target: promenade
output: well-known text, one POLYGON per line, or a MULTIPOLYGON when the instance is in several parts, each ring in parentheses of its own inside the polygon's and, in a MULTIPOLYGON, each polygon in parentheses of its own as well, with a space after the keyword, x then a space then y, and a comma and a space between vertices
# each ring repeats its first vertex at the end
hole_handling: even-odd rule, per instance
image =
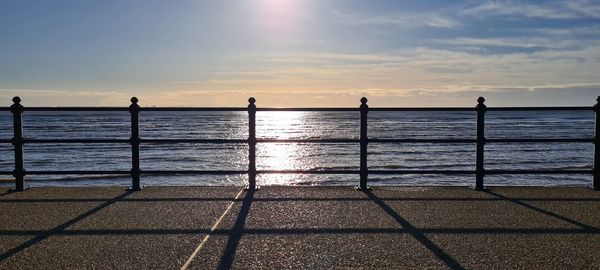
POLYGON ((5 188, 0 190, 0 269, 182 269, 409 269, 600 269, 600 192, 585 188, 541 187, 494 187, 486 191, 477 191, 464 187, 376 187, 370 192, 357 191, 349 187, 264 187, 257 191, 244 191, 239 187, 149 187, 131 193, 122 187, 54 188, 34 188, 20 192, 10 192, 5 188))

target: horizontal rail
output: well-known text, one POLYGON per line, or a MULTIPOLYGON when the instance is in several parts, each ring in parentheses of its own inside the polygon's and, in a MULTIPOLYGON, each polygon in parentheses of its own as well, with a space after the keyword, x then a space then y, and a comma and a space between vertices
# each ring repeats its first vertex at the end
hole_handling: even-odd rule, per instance
POLYGON ((52 144, 71 143, 81 143, 85 144, 94 143, 130 143, 130 139, 24 139, 23 142, 26 143, 52 144))
POLYGON ((108 170, 91 170, 87 171, 75 170, 54 170, 50 171, 44 170, 40 170, 30 171, 28 170, 23 173, 26 175, 130 175, 130 171, 108 170))
POLYGON ((256 111, 316 111, 320 112, 335 111, 335 112, 346 111, 350 112, 353 111, 359 111, 359 109, 357 108, 340 108, 342 107, 334 108, 326 108, 314 107, 312 108, 256 108, 256 111))
POLYGON ((487 107, 487 111, 588 111, 592 112, 594 107, 590 106, 563 106, 561 107, 487 107))
MULTIPOLYGON (((594 107, 590 106, 564 106, 560 107, 487 107, 487 111, 592 111, 594 107)), ((474 107, 378 107, 374 108, 369 108, 369 111, 474 111, 478 110, 474 107)))
POLYGON ((451 175, 462 174, 467 175, 471 174, 475 174, 477 172, 474 170, 368 170, 369 174, 388 175, 411 174, 446 174, 451 175))
POLYGON ((142 111, 212 111, 210 112, 219 111, 225 112, 236 111, 247 111, 247 108, 243 107, 140 107, 139 110, 142 111))
POLYGON ((126 107, 23 107, 23 111, 57 111, 61 112, 66 111, 117 111, 128 112, 128 108, 126 107))
POLYGON ((502 138, 497 139, 486 139, 485 142, 490 143, 587 143, 594 142, 594 138, 528 138, 522 139, 502 138))
MULTIPOLYGON (((225 175, 246 174, 249 172, 245 170, 142 170, 139 172, 143 175, 225 175)), ((357 174, 359 170, 258 170, 256 174, 357 174)), ((130 171, 70 171, 66 170, 64 171, 26 171, 26 175, 64 175, 71 174, 90 175, 113 174, 118 174, 129 175, 130 171)), ((7 174, 12 174, 12 172, 8 172, 7 174)))
MULTIPOLYGON (((131 171, 104 170, 92 170, 86 171, 76 170, 54 170, 50 171, 44 170, 37 170, 35 171, 26 171, 25 174, 28 175, 130 175, 131 171)), ((140 173, 146 175, 199 175, 203 174, 210 175, 216 175, 239 174, 245 174, 249 172, 243 171, 225 170, 221 171, 217 170, 141 170, 140 173)))
POLYGON ((1 138, 0 143, 12 143, 12 140, 10 139, 2 139, 1 138))
MULTIPOLYGON (((485 139, 486 143, 593 143, 595 138, 503 138, 496 139, 485 139)), ((140 143, 164 144, 187 143, 227 144, 228 143, 237 144, 248 143, 248 139, 191 139, 183 138, 181 139, 139 139, 140 143)), ((23 143, 55 144, 70 143, 130 143, 131 139, 24 139, 23 143)), ((368 139, 368 143, 476 143, 477 139, 368 139)), ((361 139, 343 138, 335 138, 331 139, 257 139, 256 143, 359 143, 361 139)), ((1 139, 0 143, 11 143, 11 139, 1 139)))
POLYGON ((248 143, 248 139, 140 139, 139 141, 140 143, 163 144, 187 143, 199 143, 220 144, 235 143, 239 144, 244 143, 248 143))
POLYGON ((226 175, 247 174, 249 171, 242 170, 141 170, 141 175, 226 175))
MULTIPOLYGON (((591 170, 553 170, 549 169, 545 170, 541 169, 542 170, 485 170, 485 174, 493 175, 506 174, 591 174, 595 171, 591 170)), ((474 170, 369 170, 369 174, 391 175, 396 174, 463 174, 465 175, 470 174, 474 174, 477 172, 474 170)))
MULTIPOLYGON (((561 107, 488 107, 486 111, 593 111, 593 106, 563 106, 561 107)), ((246 107, 140 107, 140 111, 247 111, 246 107)), ((24 107, 23 111, 128 111, 128 107, 24 107)), ((375 107, 368 110, 371 111, 476 111, 475 107, 375 107)), ((313 107, 305 108, 256 108, 257 111, 360 111, 360 108, 353 108, 343 107, 335 108, 313 107)), ((10 111, 10 107, 0 107, 0 111, 10 111)))
POLYGON ((256 174, 358 174, 360 170, 257 170, 256 174))
POLYGON ((593 174, 595 170, 583 170, 580 169, 576 170, 485 170, 485 174, 488 175, 512 174, 593 174))
MULTIPOLYGON (((592 111, 594 107, 590 106, 565 106, 561 107, 488 107, 486 111, 592 111)), ((369 108, 369 111, 475 111, 478 110, 474 107, 402 107, 388 107, 390 108, 382 107, 377 108, 369 108)))
POLYGON ((369 111, 466 111, 476 111, 476 107, 369 107, 369 111))
POLYGON ((477 139, 369 139, 368 142, 371 143, 475 143, 477 139))
POLYGON ((331 139, 256 139, 257 143, 359 143, 360 141, 359 139, 341 138, 333 138, 331 139))
MULTIPOLYGON (((247 170, 141 170, 141 174, 146 175, 224 175, 247 174, 247 170)), ((431 174, 466 175, 475 174, 476 170, 409 170, 369 170, 369 174, 380 175, 420 174, 431 174)), ((59 170, 55 171, 39 170, 34 171, 26 171, 25 175, 100 175, 104 174, 129 175, 131 171, 105 170, 92 170, 88 171, 74 170, 59 170)), ((595 170, 584 170, 580 169, 570 170, 557 170, 548 169, 544 170, 485 170, 486 175, 515 174, 592 174, 595 170)), ((360 170, 257 170, 256 174, 358 174, 360 170)), ((0 175, 13 175, 12 171, 0 171, 0 175)))
MULTIPOLYGON (((589 143, 594 142, 594 138, 523 138, 500 138, 496 139, 485 139, 484 142, 489 143, 589 143)), ((368 141, 371 143, 475 143, 478 141, 475 139, 369 139, 368 141)))

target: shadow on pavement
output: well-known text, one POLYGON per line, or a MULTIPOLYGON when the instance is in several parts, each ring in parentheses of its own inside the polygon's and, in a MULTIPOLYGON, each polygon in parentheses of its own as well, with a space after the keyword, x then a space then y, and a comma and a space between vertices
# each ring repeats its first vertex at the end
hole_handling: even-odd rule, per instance
POLYGON ((132 193, 132 191, 128 191, 116 197, 111 199, 100 205, 70 220, 52 229, 43 231, 39 234, 38 234, 33 238, 1 254, 0 255, 0 262, 25 249, 53 235, 59 234, 67 228, 72 225, 94 214, 110 205, 115 203, 119 201, 132 193))

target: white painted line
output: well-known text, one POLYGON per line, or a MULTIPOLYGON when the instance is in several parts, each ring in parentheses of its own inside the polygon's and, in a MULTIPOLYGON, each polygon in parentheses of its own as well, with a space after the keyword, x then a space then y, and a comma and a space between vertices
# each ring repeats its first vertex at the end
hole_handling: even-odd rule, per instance
POLYGON ((186 270, 197 255, 203 247, 208 240, 212 234, 217 228, 222 220, 233 206, 236 200, 237 200, 244 190, 243 187, 237 194, 234 199, 229 205, 211 228, 209 234, 206 235, 198 246, 187 260, 183 266, 182 265, 181 270, 186 270))

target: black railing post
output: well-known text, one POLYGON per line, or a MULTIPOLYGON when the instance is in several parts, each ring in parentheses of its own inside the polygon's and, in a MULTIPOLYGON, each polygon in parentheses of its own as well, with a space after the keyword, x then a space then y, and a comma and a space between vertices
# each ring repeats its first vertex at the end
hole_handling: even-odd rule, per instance
POLYGON ((251 96, 248 100, 249 103, 248 108, 249 130, 248 144, 249 148, 248 162, 248 185, 246 186, 246 190, 253 190, 258 189, 256 182, 256 120, 256 104, 255 106, 256 99, 251 96))
POLYGON ((24 160, 23 147, 24 143, 22 123, 22 115, 24 108, 20 103, 21 101, 20 97, 16 96, 12 100, 14 104, 10 107, 13 117, 13 134, 12 143, 14 147, 14 158, 15 168, 13 172, 13 176, 15 177, 15 191, 22 191, 26 189, 24 182, 25 171, 24 166, 24 160))
POLYGON ((360 183, 357 189, 365 191, 370 189, 368 186, 368 174, 367 155, 368 137, 367 126, 368 120, 367 116, 369 109, 367 104, 368 100, 366 97, 362 97, 360 101, 361 102, 360 109, 360 172, 360 183))
POLYGON ((485 101, 484 97, 479 97, 477 100, 478 103, 476 107, 477 119, 476 147, 476 181, 475 190, 484 190, 484 177, 485 173, 484 164, 484 146, 486 141, 485 136, 485 115, 487 107, 484 103, 485 101))
POLYGON ((593 178, 593 190, 600 190, 600 96, 598 96, 596 101, 598 102, 594 105, 595 119, 595 126, 594 149, 594 163, 593 167, 594 171, 593 178))
POLYGON ((129 190, 133 190, 137 191, 141 190, 140 179, 140 147, 139 124, 139 115, 140 107, 138 104, 138 100, 136 97, 132 97, 130 100, 132 104, 129 106, 129 110, 131 118, 131 136, 130 141, 131 147, 132 167, 130 173, 132 180, 132 184, 129 190))

